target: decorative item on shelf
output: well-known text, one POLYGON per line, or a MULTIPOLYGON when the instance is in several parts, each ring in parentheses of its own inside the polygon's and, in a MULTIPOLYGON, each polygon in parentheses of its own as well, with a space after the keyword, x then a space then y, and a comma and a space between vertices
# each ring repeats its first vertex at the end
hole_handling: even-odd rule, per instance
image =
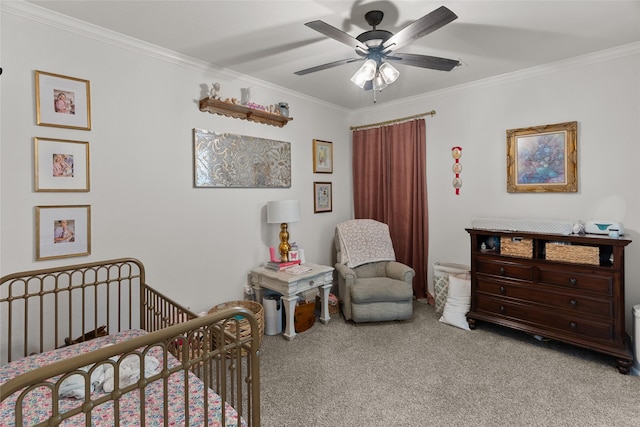
POLYGON ((281 223, 281 230, 279 234, 280 243, 279 248, 280 258, 281 262, 289 262, 288 254, 291 248, 289 243, 288 222, 296 222, 300 220, 299 205, 298 200, 285 200, 281 201, 269 201, 267 204, 267 223, 281 223))
POLYGON ((210 97, 211 99, 220 100, 220 96, 219 95, 221 87, 220 83, 216 82, 212 84, 212 87, 210 91, 210 97))
POLYGON ((247 88, 241 88, 241 103, 242 105, 246 105, 250 103, 253 103, 254 97, 254 90, 251 86, 247 88))
POLYGON ((289 107, 288 103, 284 102, 280 102, 277 104, 278 108, 278 109, 281 115, 285 117, 289 117, 289 107))
POLYGON ((462 147, 458 146, 454 146, 452 149, 452 156, 455 160, 455 162, 452 169, 455 175, 453 182, 453 186, 456 191, 456 195, 460 195, 460 189, 462 185, 462 181, 460 175, 462 168, 461 164, 459 161, 461 154, 462 147))

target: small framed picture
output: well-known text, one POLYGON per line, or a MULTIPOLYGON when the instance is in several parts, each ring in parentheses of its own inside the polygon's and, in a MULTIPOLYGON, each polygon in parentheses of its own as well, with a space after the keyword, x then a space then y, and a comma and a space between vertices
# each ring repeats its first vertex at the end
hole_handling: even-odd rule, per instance
POLYGON ((44 260, 89 255, 91 251, 90 226, 90 205, 70 205, 68 206, 36 206, 36 260, 44 260))
POLYGON ((293 250, 288 252, 288 260, 291 261, 299 261, 299 253, 297 250, 293 250))
POLYGON ((333 173, 333 150, 331 142, 324 141, 313 139, 313 173, 333 173))
POLYGON ((524 128, 507 130, 507 192, 533 192, 537 193, 546 192, 578 192, 577 173, 577 121, 570 122, 524 128))
POLYGON ((332 212, 332 182, 314 182, 314 213, 332 212))
POLYGON ((34 142, 34 188, 36 192, 88 192, 90 188, 89 157, 89 142, 45 138, 35 137, 34 142))
POLYGON ((38 125, 85 130, 91 130, 90 97, 90 81, 41 71, 35 71, 36 99, 36 116, 38 125))

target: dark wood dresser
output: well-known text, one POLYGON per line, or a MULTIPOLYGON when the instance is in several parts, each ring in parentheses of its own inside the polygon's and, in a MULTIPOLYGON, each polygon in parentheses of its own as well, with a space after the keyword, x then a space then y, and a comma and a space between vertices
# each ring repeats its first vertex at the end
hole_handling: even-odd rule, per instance
POLYGON ((467 229, 471 240, 471 307, 467 317, 471 329, 475 329, 478 321, 486 321, 615 356, 619 373, 628 373, 633 360, 629 337, 625 332, 624 251, 630 240, 599 235, 565 235, 467 229))

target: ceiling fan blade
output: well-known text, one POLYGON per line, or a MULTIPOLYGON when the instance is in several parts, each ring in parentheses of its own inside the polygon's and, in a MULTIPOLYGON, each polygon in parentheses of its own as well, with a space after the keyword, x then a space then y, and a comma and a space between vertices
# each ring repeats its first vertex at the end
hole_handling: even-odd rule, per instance
POLYGON ((408 25, 390 38, 383 44, 383 53, 387 53, 398 49, 440 28, 458 18, 456 14, 444 6, 437 9, 408 25))
POLYGON ((367 45, 366 45, 350 35, 320 20, 317 20, 306 23, 305 25, 319 32, 344 44, 354 49, 359 48, 365 53, 369 51, 367 45))
POLYGON ((299 75, 303 75, 323 70, 341 65, 349 63, 358 61, 362 61, 367 58, 352 58, 348 59, 340 60, 325 64, 309 68, 295 72, 294 74, 299 75))
POLYGON ((396 61, 401 64, 425 68, 443 71, 450 71, 461 63, 459 61, 445 58, 423 55, 404 53, 395 53, 390 56, 386 56, 385 59, 391 61, 396 61))

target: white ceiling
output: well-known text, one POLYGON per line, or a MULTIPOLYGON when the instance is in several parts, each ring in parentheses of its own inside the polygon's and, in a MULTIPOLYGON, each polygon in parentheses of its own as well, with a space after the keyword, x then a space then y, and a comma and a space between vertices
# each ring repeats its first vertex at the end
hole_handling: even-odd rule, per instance
POLYGON ((463 65, 447 72, 397 65, 401 78, 377 95, 378 104, 536 66, 640 41, 640 1, 391 1, 367 0, 345 1, 338 0, 246 1, 111 1, 89 0, 59 1, 31 1, 43 7, 212 64, 217 67, 244 74, 349 109, 369 108, 373 103, 372 93, 358 88, 349 79, 362 63, 356 62, 302 76, 294 75, 295 71, 338 60, 357 57, 352 49, 305 26, 306 21, 321 20, 355 37, 370 28, 363 17, 368 10, 382 10, 386 15, 378 27, 395 33, 410 23, 443 5, 458 15, 457 20, 401 49, 397 52, 438 56, 460 60, 463 65))

